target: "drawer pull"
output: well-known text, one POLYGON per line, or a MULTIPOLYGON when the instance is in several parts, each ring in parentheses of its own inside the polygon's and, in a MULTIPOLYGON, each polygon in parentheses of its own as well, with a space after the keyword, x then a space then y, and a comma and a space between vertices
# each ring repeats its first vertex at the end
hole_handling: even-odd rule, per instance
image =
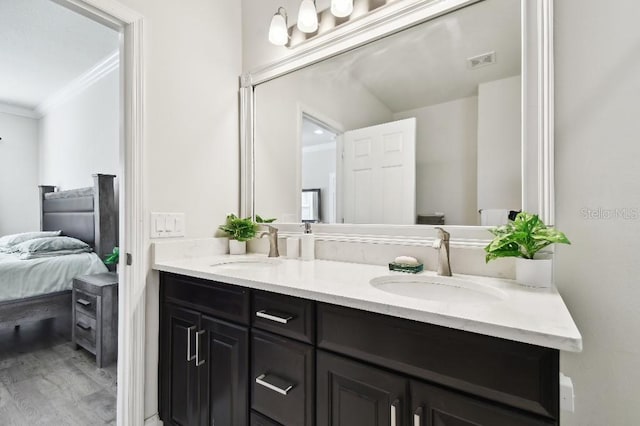
POLYGON ((77 322, 76 326, 77 325, 80 328, 86 331, 91 330, 91 326, 84 324, 86 323, 81 322, 77 322))
POLYGON ((186 361, 189 362, 195 359, 196 355, 191 356, 191 337, 192 331, 196 330, 196 326, 191 326, 187 328, 187 346, 186 361))
POLYGON ((273 376, 267 376, 267 374, 262 374, 255 379, 256 383, 267 388, 276 392, 283 395, 287 395, 294 386, 277 377, 273 376))
POLYGON ((286 324, 295 317, 291 316, 293 315, 279 313, 279 315, 273 313, 269 313, 265 310, 261 310, 256 312, 256 316, 262 318, 283 324, 286 324))
POLYGON ((85 307, 87 307, 91 305, 91 302, 84 299, 77 299, 76 303, 81 305, 85 307))
POLYGON ((413 426, 422 426, 422 415, 423 411, 422 407, 420 407, 414 412, 413 419, 413 426))
POLYGON ((397 426, 397 407, 399 404, 399 400, 396 400, 391 404, 390 409, 391 413, 390 418, 390 426, 397 426))
POLYGON ((200 360, 200 336, 204 335, 205 334, 205 330, 201 330, 201 331, 196 332, 196 338, 195 336, 196 342, 195 365, 198 367, 204 365, 202 364, 206 364, 204 359, 200 360))

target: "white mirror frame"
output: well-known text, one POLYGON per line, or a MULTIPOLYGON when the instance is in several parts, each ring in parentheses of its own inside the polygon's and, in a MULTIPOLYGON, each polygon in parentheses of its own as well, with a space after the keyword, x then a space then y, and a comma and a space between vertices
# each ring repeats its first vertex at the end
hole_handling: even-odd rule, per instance
MULTIPOLYGON (((283 59, 241 76, 240 83, 240 131, 241 147, 240 213, 244 216, 253 216, 255 212, 254 184, 255 86, 429 20, 484 0, 406 0, 392 3, 316 37, 297 47, 283 59)), ((524 210, 538 213, 545 223, 554 225, 554 118, 553 101, 554 97, 553 30, 553 0, 521 0, 522 11, 522 205, 524 210)), ((389 244, 429 245, 433 240, 433 225, 376 225, 318 224, 313 226, 317 239, 328 241, 342 241, 389 244)), ((484 226, 445 226, 452 233, 452 245, 473 248, 485 247, 491 236, 484 226)), ((299 232, 300 224, 278 224, 282 235, 299 232)))

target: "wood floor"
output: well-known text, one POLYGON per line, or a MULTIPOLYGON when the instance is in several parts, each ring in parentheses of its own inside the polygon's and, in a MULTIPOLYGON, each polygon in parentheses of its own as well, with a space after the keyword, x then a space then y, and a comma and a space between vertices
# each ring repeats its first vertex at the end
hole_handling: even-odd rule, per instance
POLYGON ((23 325, 19 330, 9 329, 0 329, 0 426, 73 426, 116 425, 116 364, 100 369, 96 367, 94 356, 82 349, 75 351, 70 341, 70 318, 64 318, 23 325))

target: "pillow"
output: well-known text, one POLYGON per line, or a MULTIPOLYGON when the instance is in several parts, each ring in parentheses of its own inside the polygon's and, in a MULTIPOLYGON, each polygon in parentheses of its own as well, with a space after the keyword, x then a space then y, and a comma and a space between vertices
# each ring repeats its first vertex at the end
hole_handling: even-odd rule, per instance
POLYGON ((23 242, 34 239, 39 238, 52 237, 56 237, 60 235, 62 231, 40 231, 38 232, 33 232, 23 233, 8 235, 0 237, 0 251, 11 251, 12 247, 23 242))
POLYGON ((74 238, 62 236, 58 236, 56 237, 49 237, 32 239, 13 246, 13 252, 22 254, 27 253, 47 253, 74 250, 80 250, 91 251, 91 247, 84 242, 74 238))

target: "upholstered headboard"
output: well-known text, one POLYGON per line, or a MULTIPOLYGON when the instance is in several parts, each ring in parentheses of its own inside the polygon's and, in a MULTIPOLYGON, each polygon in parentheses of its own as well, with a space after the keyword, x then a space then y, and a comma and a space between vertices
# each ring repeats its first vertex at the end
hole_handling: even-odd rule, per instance
POLYGON ((40 186, 40 196, 41 230, 46 231, 61 230, 64 235, 79 239, 92 246, 97 255, 102 258, 117 246, 117 233, 118 215, 115 200, 114 180, 115 176, 98 174, 93 176, 95 186, 86 188, 55 192, 55 186, 40 186))

